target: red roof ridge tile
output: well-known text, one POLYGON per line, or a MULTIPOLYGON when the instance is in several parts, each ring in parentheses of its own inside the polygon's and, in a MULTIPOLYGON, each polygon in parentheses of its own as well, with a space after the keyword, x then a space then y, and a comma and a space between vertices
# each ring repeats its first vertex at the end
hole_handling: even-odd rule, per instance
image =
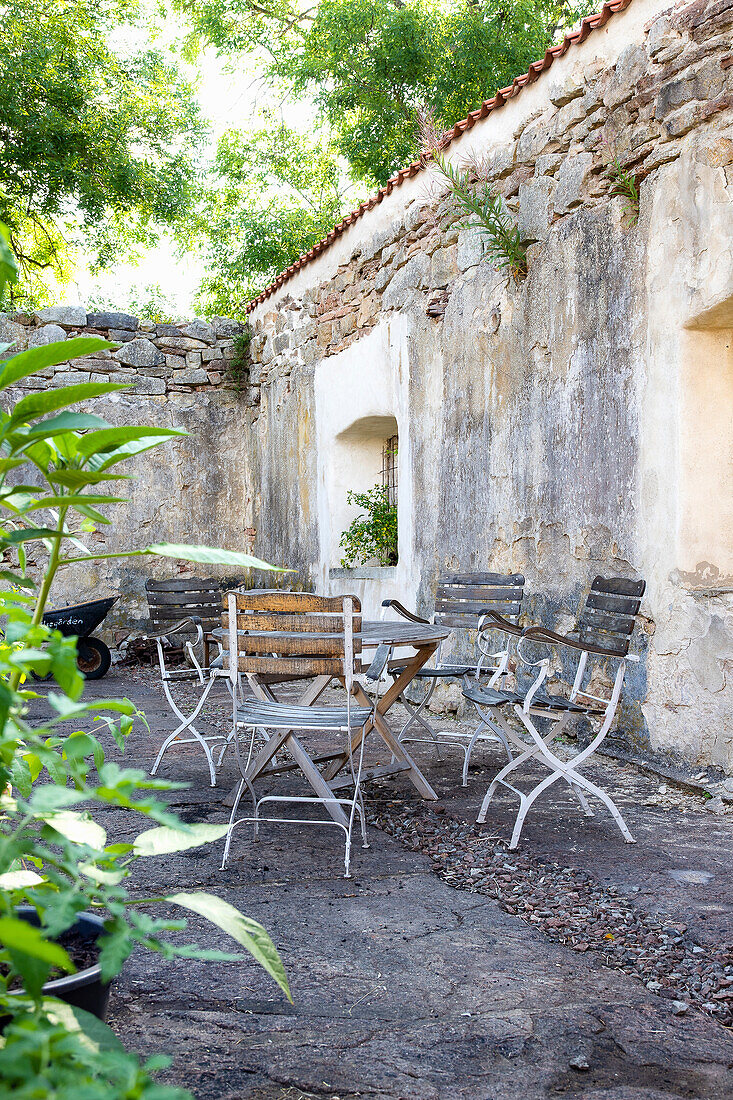
MULTIPOLYGON (((448 130, 444 136, 442 147, 446 148, 458 137, 507 101, 520 93, 525 86, 534 82, 574 45, 581 45, 594 30, 603 27, 614 14, 619 14, 629 7, 633 0, 607 0, 599 12, 583 18, 577 30, 565 35, 563 41, 547 49, 543 58, 531 64, 528 71, 515 78, 511 85, 497 91, 494 96, 448 130)), ((427 153, 407 166, 401 169, 372 195, 347 215, 323 238, 285 270, 257 296, 248 302, 245 308, 248 313, 269 297, 295 273, 326 250, 348 227, 379 203, 406 179, 414 177, 427 166, 433 154, 427 153)))

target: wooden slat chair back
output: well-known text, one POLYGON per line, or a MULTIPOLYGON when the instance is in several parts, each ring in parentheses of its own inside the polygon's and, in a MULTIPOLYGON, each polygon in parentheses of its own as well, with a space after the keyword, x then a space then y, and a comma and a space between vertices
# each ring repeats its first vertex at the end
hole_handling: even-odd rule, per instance
MULTIPOLYGON (((358 706, 354 699, 354 675, 362 671, 361 604, 355 596, 321 597, 305 593, 234 591, 227 594, 222 626, 228 649, 228 666, 233 688, 238 676, 247 676, 255 698, 244 699, 238 708, 235 701, 233 728, 250 731, 249 750, 245 758, 235 732, 235 748, 242 778, 232 807, 222 866, 227 864, 233 830, 244 821, 253 822, 256 840, 261 823, 336 826, 345 833, 345 875, 349 878, 353 827, 356 819, 361 822, 363 842, 367 848, 364 807, 360 788, 367 723, 374 721, 375 707, 358 706), (256 795, 253 785, 255 777, 288 770, 291 765, 274 765, 275 755, 281 751, 289 754, 312 788, 313 794, 292 793, 256 795), (346 760, 354 794, 340 796, 317 765, 346 760), (266 684, 310 677, 312 681, 296 704, 278 701, 266 684), (298 736, 308 731, 337 738, 337 749, 312 758, 298 736), (341 680, 346 690, 346 706, 315 706, 316 701, 333 676, 341 680), (326 818, 304 818, 289 806, 300 807, 314 803, 327 811, 326 818), (253 816, 238 817, 238 808, 245 789, 249 791, 254 805, 253 816), (271 732, 253 760, 255 738, 267 729, 271 732), (262 807, 268 805, 280 808, 275 816, 263 816, 262 807), (353 739, 359 733, 357 748, 353 739)), ((381 670, 366 669, 366 679, 378 680, 381 670)))
MULTIPOLYGON (((476 642, 481 654, 478 663, 443 662, 440 646, 435 664, 421 668, 415 678, 427 685, 422 697, 413 701, 404 696, 399 699, 409 715, 399 734, 400 741, 435 745, 440 760, 442 747, 458 748, 463 752, 462 785, 467 786, 471 755, 479 738, 465 730, 437 731, 426 717, 426 709, 439 682, 456 681, 469 674, 478 681, 481 676, 490 676, 493 683, 504 675, 508 666, 509 649, 497 654, 490 649, 491 635, 486 635, 497 623, 518 636, 522 633, 518 623, 524 591, 524 576, 520 574, 501 574, 491 572, 440 574, 436 594, 434 620, 436 625, 466 632, 480 631, 476 642), (495 620, 486 622, 492 615, 495 620)), ((509 744, 499 728, 482 735, 481 740, 498 740, 511 759, 509 744)), ((416 620, 397 600, 384 603, 403 616, 416 620)), ((398 675, 403 666, 397 665, 393 672, 398 675)))
POLYGON ((436 595, 434 622, 438 625, 459 629, 476 630, 481 614, 487 611, 494 611, 510 622, 516 622, 520 613, 523 594, 524 578, 521 574, 475 573, 445 574, 439 577, 436 595))
POLYGON ((645 582, 618 578, 606 579, 598 575, 592 582, 591 589, 585 600, 577 625, 576 632, 583 648, 592 653, 598 651, 615 654, 620 657, 628 655, 631 638, 645 588, 645 582))
POLYGON ((361 606, 357 597, 324 597, 303 593, 271 592, 254 591, 232 592, 227 595, 227 609, 221 617, 225 636, 230 635, 230 607, 236 607, 236 643, 238 672, 266 677, 291 678, 312 677, 324 675, 341 676, 350 683, 355 673, 361 672, 361 606))
POLYGON ((146 590, 150 617, 154 631, 161 634, 186 618, 200 619, 203 632, 210 632, 219 626, 222 598, 221 586, 218 580, 187 577, 161 581, 149 579, 146 583, 146 590))

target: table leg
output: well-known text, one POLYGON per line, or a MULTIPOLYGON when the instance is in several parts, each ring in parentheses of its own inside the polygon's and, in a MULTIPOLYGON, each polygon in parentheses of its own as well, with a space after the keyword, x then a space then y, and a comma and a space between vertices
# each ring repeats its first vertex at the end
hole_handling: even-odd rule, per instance
MULTIPOLYGON (((356 752, 360 744, 362 736, 366 736, 372 728, 375 728, 395 758, 407 767, 400 770, 407 775, 422 797, 427 800, 437 800, 438 796, 404 746, 391 730, 384 717, 389 709, 412 680, 421 667, 428 661, 437 648, 436 644, 422 646, 406 663, 403 671, 380 699, 377 705, 374 724, 369 723, 361 730, 357 732, 352 740, 352 753, 356 752)), ((349 754, 343 754, 325 768, 322 775, 328 780, 333 779, 346 762, 349 754)), ((357 682, 354 689, 355 696, 358 702, 367 706, 372 704, 361 686, 357 682)))

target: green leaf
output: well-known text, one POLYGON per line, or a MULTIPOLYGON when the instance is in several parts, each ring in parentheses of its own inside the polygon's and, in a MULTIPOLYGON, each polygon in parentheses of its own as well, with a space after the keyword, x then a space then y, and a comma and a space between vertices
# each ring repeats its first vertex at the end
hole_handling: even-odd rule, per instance
POLYGON ((9 423, 13 425, 28 422, 36 417, 110 393, 131 388, 131 385, 111 383, 84 383, 82 384, 54 388, 28 395, 22 398, 14 405, 9 423))
POLYGON ((117 451, 127 443, 147 440, 149 445, 155 445, 148 442, 152 439, 160 441, 183 436, 189 433, 174 429, 167 429, 145 426, 122 426, 104 429, 90 433, 78 441, 77 447, 78 453, 86 457, 117 451))
POLYGON ((78 337, 28 349, 8 360, 0 371, 0 389, 4 389, 33 374, 49 366, 54 366, 70 360, 92 354, 96 351, 115 348, 117 346, 97 337, 78 337))
POLYGON ((181 851, 215 841, 225 836, 228 830, 228 825, 198 823, 190 826, 185 830, 166 827, 160 827, 149 829, 138 835, 134 843, 134 853, 139 856, 154 856, 181 851))
POLYGON ((109 1026, 92 1014, 82 1009, 59 1000, 49 998, 42 1002, 43 1013, 53 1022, 62 1026, 67 1033, 81 1033, 86 1041, 90 1040, 101 1050, 123 1053, 124 1048, 109 1026))
POLYGON ((119 480, 129 480, 131 475, 107 473, 106 471, 94 472, 87 469, 82 470, 68 469, 48 471, 47 478, 49 482, 73 489, 106 481, 119 480))
POLYGON ((74 844, 81 844, 99 850, 104 848, 106 841, 106 830, 87 815, 72 811, 60 811, 48 814, 38 814, 37 816, 61 835, 74 844))
POLYGON ((44 539, 57 535, 55 530, 48 528, 27 528, 10 532, 2 537, 2 541, 10 545, 14 545, 28 541, 44 539))
POLYGON ((19 888, 24 888, 36 885, 44 881, 37 873, 29 869, 19 869, 6 872, 0 875, 0 889, 5 890, 11 890, 19 888))
POLYGON ((213 895, 206 893, 178 893, 168 897, 166 900, 201 915, 219 927, 243 946, 270 975, 285 993, 292 1004, 292 998, 284 968, 279 955, 269 936, 261 924, 245 916, 227 902, 213 895))
POLYGON ((75 972, 75 967, 67 953, 61 946, 46 939, 41 931, 23 920, 3 916, 0 920, 0 941, 8 950, 20 952, 71 973, 75 972))
POLYGON ((118 885, 125 877, 125 871, 111 871, 100 868, 92 863, 83 863, 78 866, 80 871, 95 882, 106 885, 118 885))
POLYGON ((10 233, 8 229, 4 224, 0 224, 0 299, 5 298, 5 288, 8 283, 17 283, 19 271, 17 262, 10 246, 10 233))
POLYGON ((296 570, 274 566, 262 560, 244 553, 202 546, 175 544, 155 544, 145 548, 142 553, 193 561, 210 564, 223 564, 249 568, 255 568, 279 572, 292 572, 296 570))
POLYGON ((81 792, 68 788, 48 784, 35 789, 29 803, 30 810, 38 817, 88 800, 89 792, 81 792))
POLYGON ((69 431, 78 431, 105 428, 109 426, 107 421, 97 415, 75 412, 66 410, 53 417, 41 421, 29 429, 27 433, 29 437, 39 437, 48 438, 69 431))
POLYGON ((103 494, 70 494, 63 496, 47 496, 32 503, 26 507, 26 511, 40 510, 45 508, 74 507, 81 505, 126 503, 127 498, 119 498, 103 494))

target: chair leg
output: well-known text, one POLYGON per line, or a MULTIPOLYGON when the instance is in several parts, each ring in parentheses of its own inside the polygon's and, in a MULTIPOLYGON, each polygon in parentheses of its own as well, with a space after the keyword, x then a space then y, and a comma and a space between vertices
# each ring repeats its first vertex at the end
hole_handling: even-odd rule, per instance
POLYGON ((405 740, 409 742, 410 738, 405 736, 411 726, 415 723, 419 723, 428 734, 436 749, 439 762, 444 762, 441 750, 441 745, 435 730, 422 715, 422 712, 427 705, 434 692, 437 683, 436 679, 431 679, 428 689, 415 708, 404 696, 400 695, 399 700, 408 712, 409 716, 398 735, 398 740, 405 740))
POLYGON ((462 777, 462 786, 466 787, 471 754, 477 741, 491 739, 499 741, 505 749, 509 763, 513 762, 513 757, 508 738, 498 723, 504 722, 501 718, 497 716, 497 722, 490 718, 475 704, 481 723, 472 737, 464 754, 464 763, 462 777), (488 733, 483 735, 483 727, 487 727, 488 733))
POLYGON ((578 772, 572 771, 573 782, 577 783, 586 790, 600 799, 608 809, 619 828, 627 843, 636 843, 635 839, 628 828, 623 817, 613 801, 607 793, 601 788, 594 784, 578 772))
POLYGON ((163 680, 164 692, 174 713, 180 720, 179 727, 166 737, 159 751, 151 770, 152 775, 156 774, 165 752, 178 738, 180 734, 186 730, 190 731, 194 739, 198 741, 204 750, 209 768, 212 788, 216 786, 216 769, 208 740, 192 725, 203 708, 214 682, 211 676, 196 706, 189 716, 185 716, 176 703, 171 693, 167 680, 163 680))
POLYGON ((238 823, 236 816, 237 810, 245 789, 247 788, 253 800, 254 808, 254 817, 255 839, 258 840, 258 827, 257 810, 258 806, 255 791, 250 782, 243 776, 240 780, 230 815, 228 831, 226 835, 225 846, 220 870, 226 869, 228 860, 232 836, 234 828, 238 823))
POLYGON ((579 785, 575 782, 568 780, 570 786, 581 806, 586 817, 591 817, 595 816, 593 811, 584 795, 582 790, 579 785))
MULTIPOLYGON (((487 791, 476 819, 477 823, 485 823, 488 807, 499 785, 509 785, 505 783, 506 777, 529 759, 535 756, 538 750, 533 747, 526 750, 505 765, 503 769, 497 774, 491 783, 487 791)), ((522 797, 521 792, 517 791, 517 794, 522 797)))

